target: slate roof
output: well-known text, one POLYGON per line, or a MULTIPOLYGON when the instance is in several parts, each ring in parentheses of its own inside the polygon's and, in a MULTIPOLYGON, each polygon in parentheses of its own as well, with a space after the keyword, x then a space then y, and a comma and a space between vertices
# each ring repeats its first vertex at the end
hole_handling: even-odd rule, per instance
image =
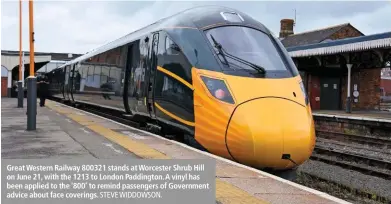
POLYGON ((347 23, 343 24, 342 24, 316 30, 299 33, 288 36, 281 40, 282 44, 286 47, 292 47, 304 45, 311 44, 319 43, 326 39, 333 34, 343 28, 347 26, 351 26, 354 28, 351 24, 347 23))
POLYGON ((352 52, 361 51, 380 48, 391 48, 391 32, 384 32, 386 33, 381 33, 365 36, 354 37, 342 39, 334 40, 334 41, 318 43, 291 47, 286 48, 289 53, 291 57, 298 57, 319 55, 340 53, 345 52, 352 52))
MULTIPOLYGON (((292 51, 303 50, 313 49, 320 48, 330 47, 342 45, 346 45, 356 43, 372 41, 386 39, 391 39, 391 31, 389 32, 380 33, 364 36, 352 37, 348 38, 340 39, 328 42, 318 43, 303 45, 287 47, 286 49, 290 52, 292 51)), ((369 45, 366 46, 369 48, 369 45)))

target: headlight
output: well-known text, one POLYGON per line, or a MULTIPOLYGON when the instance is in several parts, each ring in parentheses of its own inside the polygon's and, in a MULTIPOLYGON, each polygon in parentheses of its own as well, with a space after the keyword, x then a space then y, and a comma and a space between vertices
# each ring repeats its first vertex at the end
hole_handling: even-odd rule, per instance
POLYGON ((307 106, 309 102, 309 99, 307 95, 307 93, 304 86, 303 82, 300 82, 300 86, 303 94, 305 98, 305 102, 307 106))
POLYGON ((234 102, 233 98, 228 89, 224 81, 222 80, 209 78, 204 76, 201 76, 201 77, 207 88, 211 94, 213 96, 219 100, 232 104, 234 104, 234 102))

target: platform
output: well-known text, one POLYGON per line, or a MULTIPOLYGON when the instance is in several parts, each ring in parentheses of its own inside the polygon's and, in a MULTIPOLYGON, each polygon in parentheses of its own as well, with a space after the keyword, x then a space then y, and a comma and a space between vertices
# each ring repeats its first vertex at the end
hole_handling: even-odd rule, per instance
POLYGON ((193 159, 212 158, 216 160, 216 203, 248 204, 266 203, 287 204, 291 203, 310 204, 322 204, 349 203, 332 196, 285 180, 267 173, 206 153, 177 142, 146 132, 76 109, 51 101, 47 101, 47 107, 38 107, 37 124, 37 132, 26 132, 26 108, 16 108, 17 99, 2 98, 2 148, 3 158, 61 158, 65 157, 70 158, 89 157, 104 158, 127 157, 136 157, 146 159, 193 159))
MULTIPOLYGON (((27 131, 27 120, 26 109, 27 100, 24 101, 25 108, 17 108, 17 98, 2 98, 1 107, 1 119, 2 158, 7 159, 20 159, 24 158, 28 159, 43 158, 75 158, 92 157, 105 159, 112 158, 118 158, 119 156, 128 157, 138 157, 134 154, 126 150, 121 146, 116 144, 92 131, 88 130, 84 126, 79 124, 48 108, 37 107, 37 116, 36 131, 27 131)), ((103 120, 99 120, 103 123, 110 123, 103 120)))
POLYGON ((391 123, 391 112, 387 111, 353 111, 350 113, 346 113, 345 111, 329 110, 315 110, 317 111, 313 111, 313 115, 316 116, 325 117, 329 117, 345 119, 358 120, 368 121, 379 122, 384 122, 391 123))

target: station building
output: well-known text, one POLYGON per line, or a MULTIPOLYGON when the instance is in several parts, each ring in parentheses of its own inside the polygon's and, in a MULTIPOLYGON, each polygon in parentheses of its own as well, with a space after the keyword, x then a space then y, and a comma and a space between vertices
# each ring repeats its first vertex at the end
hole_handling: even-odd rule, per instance
MULTIPOLYGON (((19 80, 19 51, 1 50, 1 97, 17 97, 16 87, 15 86, 19 80)), ((35 52, 34 67, 34 72, 38 75, 48 72, 57 67, 65 63, 70 60, 74 59, 82 55, 81 54, 63 53, 55 53, 35 52)), ((23 51, 22 64, 24 65, 22 73, 22 82, 24 87, 24 80, 29 76, 30 64, 30 56, 28 51, 23 51)))
POLYGON ((391 81, 388 76, 385 76, 390 67, 391 55, 391 32, 376 34, 367 36, 352 25, 348 23, 310 31, 295 34, 293 30, 294 24, 294 20, 290 19, 281 20, 280 34, 279 38, 288 51, 299 70, 307 90, 310 100, 311 106, 314 111, 319 110, 345 110, 349 112, 353 110, 381 110, 381 102, 385 95, 391 92, 391 81))

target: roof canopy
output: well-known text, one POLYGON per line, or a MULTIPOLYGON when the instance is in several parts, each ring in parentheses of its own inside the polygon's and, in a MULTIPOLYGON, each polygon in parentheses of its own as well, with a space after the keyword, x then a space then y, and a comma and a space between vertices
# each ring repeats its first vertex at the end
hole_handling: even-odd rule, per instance
POLYGON ((325 42, 307 45, 288 47, 286 48, 289 53, 292 57, 302 57, 320 55, 324 55, 340 53, 349 52, 362 51, 379 48, 391 48, 391 32, 387 32, 385 33, 375 34, 373 35, 356 37, 337 40, 329 42, 325 42))

